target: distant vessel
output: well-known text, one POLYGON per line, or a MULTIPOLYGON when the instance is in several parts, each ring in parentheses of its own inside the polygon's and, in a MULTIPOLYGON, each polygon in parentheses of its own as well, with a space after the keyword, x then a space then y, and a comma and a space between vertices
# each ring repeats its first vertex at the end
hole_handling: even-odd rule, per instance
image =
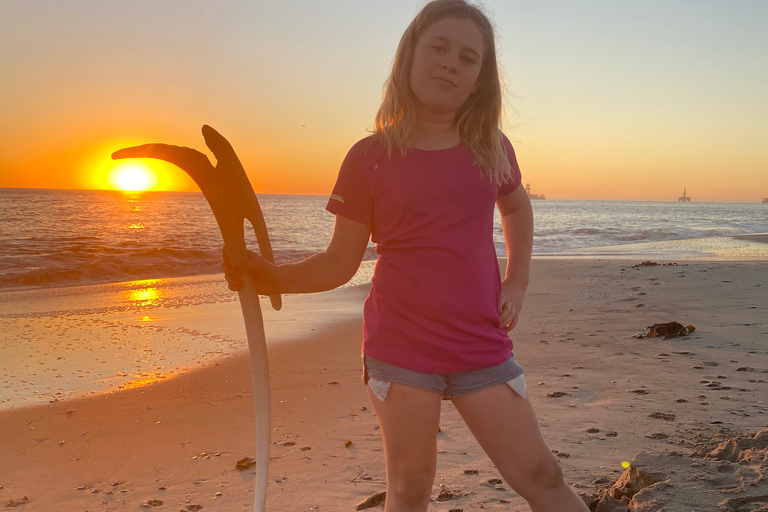
POLYGON ((762 198, 762 203, 768 203, 768 197, 764 197, 766 198, 762 198))
POLYGON ((687 191, 685 188, 684 191, 683 195, 678 198, 678 201, 681 202, 689 202, 691 201, 691 197, 689 196, 687 196, 687 191))
POLYGON ((530 199, 535 200, 543 200, 547 198, 542 194, 535 194, 531 193, 530 183, 525 184, 525 189, 530 199))

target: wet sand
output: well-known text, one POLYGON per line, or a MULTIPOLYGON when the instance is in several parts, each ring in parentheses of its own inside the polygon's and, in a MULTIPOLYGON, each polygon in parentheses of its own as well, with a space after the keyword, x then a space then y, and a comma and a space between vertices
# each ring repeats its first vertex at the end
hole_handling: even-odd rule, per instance
MULTIPOLYGON (((137 387, 175 377, 192 368, 205 367, 248 349, 236 293, 228 291, 221 274, 96 285, 6 292, 0 294, 0 410, 137 387)), ((286 295, 282 311, 273 311, 266 296, 261 304, 270 344, 291 342, 341 321, 359 318, 368 286, 352 286, 316 295, 286 295)), ((369 269, 364 268, 358 273, 364 276, 369 269)), ((372 267, 367 261, 364 267, 372 267)))
POLYGON ((733 238, 740 240, 750 241, 755 242, 768 244, 768 234, 763 233, 763 234, 744 235, 736 236, 733 238))
MULTIPOLYGON (((630 498, 618 505, 608 503, 622 492, 610 489, 623 472, 622 461, 633 461, 632 471, 654 474, 659 481, 631 497, 637 510, 728 510, 755 511, 768 506, 768 450, 761 439, 745 438, 768 426, 768 278, 764 262, 732 263, 684 263, 644 267, 620 261, 536 260, 521 323, 513 333, 516 359, 525 367, 529 392, 546 439, 560 461, 568 481, 603 510, 627 510, 630 498), (696 326, 689 336, 664 340, 632 337, 653 323, 672 321, 696 326), (733 446, 729 456, 717 445, 733 446)), ((174 510, 250 510, 253 469, 236 470, 236 460, 253 455, 253 416, 248 360, 234 345, 231 353, 212 358, 204 367, 150 384, 109 394, 13 408, 0 414, 0 503, 12 510, 142 510, 142 504, 174 510)), ((300 296, 302 303, 281 312, 298 325, 303 319, 302 311, 314 311, 313 325, 292 340, 270 346, 273 405, 272 459, 267 510, 350 510, 385 487, 383 456, 375 420, 360 379, 361 307, 365 286, 339 291, 336 306, 325 296, 300 296), (335 307, 349 313, 335 316, 335 307)), ((450 402, 444 401, 438 439, 438 470, 430 510, 527 510, 523 500, 503 482, 470 435, 450 402)), ((162 310, 158 340, 178 332, 178 325, 241 342, 232 321, 240 314, 236 302, 198 303, 192 301, 162 310)), ((89 324, 99 312, 85 312, 80 318, 85 337, 101 333, 89 324)))

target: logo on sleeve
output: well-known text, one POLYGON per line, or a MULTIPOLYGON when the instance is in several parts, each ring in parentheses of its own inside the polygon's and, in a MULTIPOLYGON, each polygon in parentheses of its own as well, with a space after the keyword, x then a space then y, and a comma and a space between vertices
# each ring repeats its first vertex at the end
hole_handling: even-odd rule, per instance
POLYGON ((346 202, 344 200, 340 195, 334 194, 333 193, 330 197, 330 199, 331 199, 341 202, 342 204, 346 202))

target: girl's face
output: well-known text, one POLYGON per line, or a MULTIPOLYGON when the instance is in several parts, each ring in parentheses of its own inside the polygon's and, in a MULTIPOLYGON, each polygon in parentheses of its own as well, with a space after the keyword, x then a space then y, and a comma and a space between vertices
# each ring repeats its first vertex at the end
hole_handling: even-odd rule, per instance
POLYGON ((418 109, 437 114, 455 114, 477 87, 478 78, 482 65, 484 43, 482 34, 475 24, 468 19, 444 18, 428 27, 415 44, 410 76, 411 89, 418 103, 418 109))

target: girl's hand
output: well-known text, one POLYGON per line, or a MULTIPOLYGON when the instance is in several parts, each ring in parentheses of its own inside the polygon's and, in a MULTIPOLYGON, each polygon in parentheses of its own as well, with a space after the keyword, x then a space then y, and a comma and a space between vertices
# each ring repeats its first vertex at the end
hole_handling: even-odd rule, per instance
POLYGON ((271 295, 280 293, 277 284, 277 265, 270 262, 248 249, 249 258, 235 267, 232 267, 225 246, 222 251, 223 262, 221 268, 224 273, 229 289, 233 291, 238 291, 244 286, 243 275, 247 273, 253 278, 256 285, 257 292, 262 295, 271 295))
POLYGON ((525 295, 525 289, 503 280, 499 302, 499 306, 500 326, 509 332, 516 326, 521 312, 525 295))

